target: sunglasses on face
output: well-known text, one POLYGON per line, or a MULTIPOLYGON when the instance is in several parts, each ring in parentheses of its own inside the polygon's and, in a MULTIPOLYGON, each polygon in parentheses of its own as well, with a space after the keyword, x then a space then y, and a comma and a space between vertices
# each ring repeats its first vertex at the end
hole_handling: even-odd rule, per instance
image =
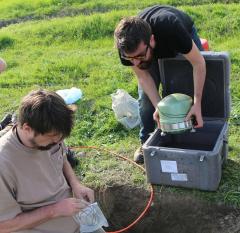
POLYGON ((121 58, 125 60, 131 61, 136 60, 145 60, 146 58, 147 53, 148 49, 150 46, 148 45, 147 44, 144 54, 141 54, 137 56, 132 57, 123 55, 123 53, 121 53, 121 58))

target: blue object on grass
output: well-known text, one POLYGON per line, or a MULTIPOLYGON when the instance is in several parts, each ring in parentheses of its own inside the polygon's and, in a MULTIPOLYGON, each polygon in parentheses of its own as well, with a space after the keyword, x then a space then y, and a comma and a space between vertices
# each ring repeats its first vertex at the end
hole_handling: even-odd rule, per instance
POLYGON ((57 94, 61 96, 64 100, 66 104, 72 104, 76 102, 77 101, 82 98, 82 91, 78 88, 72 87, 71 89, 67 89, 61 90, 56 91, 57 94))

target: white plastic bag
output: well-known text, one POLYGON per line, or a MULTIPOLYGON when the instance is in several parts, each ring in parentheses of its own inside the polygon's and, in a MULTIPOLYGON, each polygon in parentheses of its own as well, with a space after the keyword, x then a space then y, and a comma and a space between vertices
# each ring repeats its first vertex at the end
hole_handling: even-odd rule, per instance
POLYGON ((132 129, 140 124, 140 120, 139 111, 138 101, 130 95, 124 90, 120 89, 118 89, 115 93, 111 94, 112 100, 112 108, 118 121, 122 124, 128 129, 132 129))
POLYGON ((80 233, 84 233, 103 232, 101 233, 105 232, 102 228, 103 226, 107 227, 109 226, 107 220, 99 207, 97 202, 91 204, 77 214, 73 217, 77 224, 78 223, 80 226, 80 233))
POLYGON ((60 90, 56 91, 57 94, 61 96, 64 100, 67 105, 72 104, 76 102, 77 101, 82 98, 82 93, 81 89, 74 87, 70 88, 72 89, 68 89, 60 90))

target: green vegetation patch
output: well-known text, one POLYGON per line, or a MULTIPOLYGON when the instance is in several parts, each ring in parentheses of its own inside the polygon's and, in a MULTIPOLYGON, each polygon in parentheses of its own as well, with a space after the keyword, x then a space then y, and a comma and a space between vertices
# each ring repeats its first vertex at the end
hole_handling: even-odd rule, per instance
MULTIPOLYGON (((119 88, 124 89, 137 99, 137 82, 131 70, 121 65, 113 41, 113 33, 115 26, 122 17, 136 14, 140 8, 157 3, 156 1, 122 1, 117 4, 113 1, 49 1, 12 1, 0 1, 0 17, 4 20, 23 17, 31 15, 27 22, 11 25, 0 29, 0 56, 7 60, 8 70, 0 75, 0 97, 1 103, 0 116, 3 117, 7 113, 17 110, 20 99, 32 89, 43 88, 54 90, 69 88, 73 86, 78 87, 83 91, 83 99, 77 102, 76 122, 71 137, 66 140, 67 144, 72 146, 87 145, 92 145, 108 149, 132 158, 134 151, 139 146, 138 135, 139 128, 129 131, 117 122, 111 107, 111 94, 119 88), (70 17, 64 17, 64 14, 71 15, 72 9, 82 10, 70 17), (61 17, 51 19, 43 16, 48 15, 52 17, 64 11, 61 17)), ((227 163, 223 170, 223 176, 218 192, 205 192, 169 187, 172 192, 189 193, 211 201, 236 205, 240 206, 239 191, 240 166, 239 161, 240 150, 239 141, 240 109, 239 101, 240 97, 239 75, 240 71, 240 55, 239 46, 240 36, 239 29, 240 23, 238 15, 240 8, 239 4, 211 4, 217 1, 198 1, 199 6, 193 6, 195 0, 183 1, 168 0, 159 2, 179 5, 181 9, 186 10, 195 20, 200 36, 208 39, 211 51, 229 51, 232 65, 231 74, 232 112, 231 111, 229 141, 230 151, 227 163)), ((86 157, 80 158, 81 163, 77 170, 86 184, 97 187, 121 183, 146 187, 146 178, 140 170, 127 162, 117 158, 110 153, 89 150, 86 157)))

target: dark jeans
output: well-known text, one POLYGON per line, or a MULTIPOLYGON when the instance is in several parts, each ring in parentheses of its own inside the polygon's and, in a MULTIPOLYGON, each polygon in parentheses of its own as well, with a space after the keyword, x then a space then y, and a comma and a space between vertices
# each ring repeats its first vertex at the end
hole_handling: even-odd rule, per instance
MULTIPOLYGON (((140 86, 138 86, 138 91, 139 97, 138 101, 139 103, 140 119, 141 117, 140 128, 140 132, 139 134, 142 145, 148 138, 150 133, 154 131, 155 127, 155 122, 153 119, 153 114, 155 110, 155 109, 148 97, 144 92, 140 86)), ((159 90, 160 82, 160 76, 158 62, 157 60, 154 60, 151 66, 148 70, 152 77, 158 90, 159 90)), ((195 27, 193 25, 192 33, 191 35, 193 40, 200 51, 203 51, 202 45, 198 35, 195 27)))

